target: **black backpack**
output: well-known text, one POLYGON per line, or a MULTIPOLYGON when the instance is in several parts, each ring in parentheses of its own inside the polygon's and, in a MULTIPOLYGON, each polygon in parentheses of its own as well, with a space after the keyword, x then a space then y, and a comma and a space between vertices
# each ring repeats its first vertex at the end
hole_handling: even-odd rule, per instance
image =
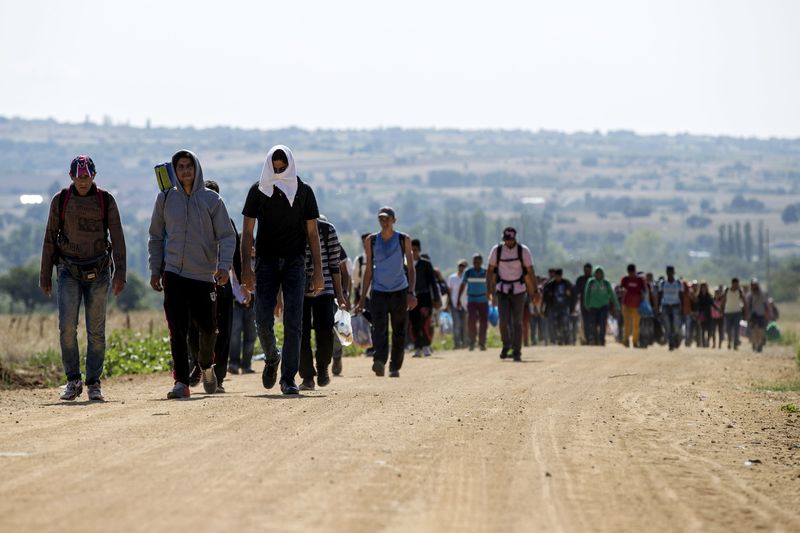
POLYGON ((518 282, 524 283, 527 272, 527 268, 524 264, 523 259, 523 252, 522 245, 518 243, 516 244, 517 254, 517 258, 508 258, 502 259, 502 248, 506 245, 503 243, 499 243, 497 250, 497 258, 498 264, 495 268, 495 273, 499 282, 505 284, 512 284, 518 282), (505 280, 499 277, 499 266, 500 262, 510 262, 513 261, 519 261, 522 268, 522 273, 520 278, 515 280, 505 280))

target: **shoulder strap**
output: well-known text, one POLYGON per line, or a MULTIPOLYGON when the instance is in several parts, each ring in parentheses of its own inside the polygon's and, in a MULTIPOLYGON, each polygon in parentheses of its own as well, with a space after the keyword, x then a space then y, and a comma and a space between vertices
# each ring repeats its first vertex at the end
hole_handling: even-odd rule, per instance
POLYGON ((104 233, 104 237, 108 242, 109 228, 108 220, 109 204, 109 194, 108 192, 97 187, 98 199, 102 212, 104 233))
POLYGON ((59 235, 63 235, 64 227, 66 205, 69 199, 70 195, 70 188, 65 188, 59 193, 58 208, 59 225, 58 228, 59 235))

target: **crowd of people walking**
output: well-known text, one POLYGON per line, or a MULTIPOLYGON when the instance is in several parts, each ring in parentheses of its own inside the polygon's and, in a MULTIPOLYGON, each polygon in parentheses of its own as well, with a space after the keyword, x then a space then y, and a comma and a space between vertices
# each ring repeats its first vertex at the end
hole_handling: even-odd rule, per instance
MULTIPOLYGON (((170 158, 175 180, 156 196, 149 228, 150 287, 162 294, 173 362, 173 384, 166 398, 187 398, 200 382, 207 394, 224 393, 228 374, 251 373, 256 338, 264 351, 263 387, 271 390, 277 383, 285 396, 329 385, 332 375, 342 374, 342 347, 333 330, 337 310, 361 314, 368 322, 373 346, 365 348, 376 376, 399 378, 407 348, 420 358, 432 356, 436 322, 449 323, 455 349, 487 351, 488 324, 497 320, 501 344, 499 358, 521 361, 523 345, 605 345, 609 326, 619 342, 628 347, 645 348, 657 342, 673 350, 685 345, 739 349, 741 331, 745 328, 755 351, 763 350, 767 324, 777 318, 777 309, 756 278, 744 287, 735 277, 727 287, 679 278, 671 265, 659 279, 630 265, 618 283, 612 285, 603 267, 587 263, 573 284, 560 268, 549 269, 547 277, 536 276, 531 248, 518 241, 517 229, 507 226, 489 252, 486 267, 482 253, 474 253, 471 266, 464 258, 447 278, 423 250, 421 241, 394 229, 399 217, 391 206, 378 209, 375 231, 361 234, 362 254, 350 260, 331 221, 321 215, 313 189, 298 177, 292 150, 279 144, 268 151, 259 181, 251 186, 243 206, 241 234, 229 213, 217 182, 205 179, 197 155, 182 149, 170 158), (274 329, 276 316, 284 322, 280 345, 274 329)), ((126 284, 126 244, 115 198, 95 185, 96 169, 90 157, 82 155, 72 161, 69 173, 72 183, 52 198, 42 251, 40 286, 45 295, 53 294, 52 273, 56 267, 60 343, 67 384, 60 398, 73 401, 87 385, 89 400, 103 400, 100 381, 105 353, 106 302, 109 291, 118 296, 126 284), (77 338, 78 311, 83 301, 88 339, 85 383, 80 368, 77 338)))

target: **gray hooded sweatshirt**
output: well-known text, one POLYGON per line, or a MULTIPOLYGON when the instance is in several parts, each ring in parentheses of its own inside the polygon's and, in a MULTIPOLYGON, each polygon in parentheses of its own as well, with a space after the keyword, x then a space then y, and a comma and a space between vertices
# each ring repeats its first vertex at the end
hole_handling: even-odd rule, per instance
POLYGON ((161 276, 164 271, 172 272, 186 278, 213 283, 216 271, 221 269, 227 271, 231 268, 236 239, 225 204, 217 193, 205 187, 202 169, 199 160, 192 152, 187 152, 194 158, 195 176, 191 194, 187 194, 180 185, 162 192, 157 196, 151 219, 148 248, 151 275, 161 276))

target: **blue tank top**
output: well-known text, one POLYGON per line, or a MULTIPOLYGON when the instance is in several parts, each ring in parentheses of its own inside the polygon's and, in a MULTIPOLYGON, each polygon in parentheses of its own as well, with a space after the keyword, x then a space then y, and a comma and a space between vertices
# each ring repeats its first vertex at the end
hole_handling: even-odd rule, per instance
POLYGON ((404 255, 400 245, 399 233, 394 232, 390 239, 384 240, 379 232, 376 236, 373 253, 373 290, 380 292, 394 292, 407 289, 408 285, 403 259, 404 255))

